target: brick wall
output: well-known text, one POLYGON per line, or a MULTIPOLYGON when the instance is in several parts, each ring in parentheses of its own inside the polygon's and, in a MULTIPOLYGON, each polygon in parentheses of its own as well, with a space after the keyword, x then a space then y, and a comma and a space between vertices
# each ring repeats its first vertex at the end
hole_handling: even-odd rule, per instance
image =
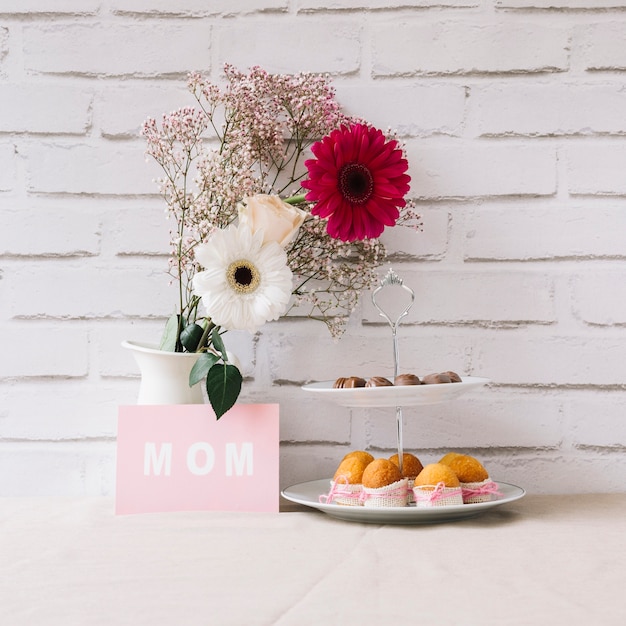
MULTIPOLYGON (((113 494, 117 405, 134 402, 139 382, 132 357, 119 347, 123 339, 155 341, 175 299, 166 277, 168 226, 152 180, 159 172, 144 159, 144 143, 138 134, 142 120, 191 102, 185 91, 186 71, 199 69, 218 79, 225 60, 245 69, 257 63, 275 72, 330 71, 345 108, 381 127, 395 127, 407 142, 415 197, 424 222, 423 234, 393 230, 384 235, 395 269, 416 292, 416 304, 400 332, 402 369, 419 373, 444 369, 491 378, 492 387, 453 403, 405 410, 405 447, 430 462, 449 449, 463 449, 484 459, 495 478, 523 485, 532 492, 623 491, 626 472, 626 50, 626 0, 417 0, 394 3, 389 0, 67 0, 2 0, 0 14, 0 494, 113 494)), ((244 401, 276 401, 281 403, 281 480, 283 485, 329 475, 345 451, 363 447, 385 456, 393 451, 395 432, 392 410, 346 410, 308 397, 298 386, 307 381, 390 371, 392 355, 389 328, 381 324, 367 294, 341 343, 333 343, 322 326, 302 320, 285 320, 265 326, 256 338, 233 333, 230 344, 244 362, 244 401)))

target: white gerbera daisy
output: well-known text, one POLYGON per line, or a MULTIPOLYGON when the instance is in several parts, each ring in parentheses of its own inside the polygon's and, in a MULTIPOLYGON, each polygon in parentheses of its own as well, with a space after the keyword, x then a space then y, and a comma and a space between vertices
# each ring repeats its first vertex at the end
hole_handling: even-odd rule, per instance
POLYGON ((287 264, 287 256, 282 247, 276 242, 263 243, 263 232, 259 231, 254 235, 248 226, 242 224, 215 231, 207 241, 197 246, 195 252, 196 259, 204 269, 194 276, 193 283, 195 293, 200 296, 208 314, 215 324, 227 330, 246 330, 254 332, 267 321, 278 319, 285 312, 291 296, 292 286, 292 273, 287 264))

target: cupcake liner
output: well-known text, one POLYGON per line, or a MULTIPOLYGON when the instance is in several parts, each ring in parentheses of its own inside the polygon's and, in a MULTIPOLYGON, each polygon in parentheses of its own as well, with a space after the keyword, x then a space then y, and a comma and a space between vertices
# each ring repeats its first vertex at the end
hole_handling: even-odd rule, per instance
POLYGON ((319 498, 320 503, 341 505, 346 506, 362 506, 363 504, 360 498, 363 488, 362 484, 350 484, 346 476, 340 476, 335 480, 330 480, 330 490, 328 494, 321 495, 319 498))
POLYGON ((473 482, 461 483, 461 488, 463 496, 463 503, 468 504, 493 501, 498 495, 502 495, 499 491, 496 483, 489 478, 484 480, 479 482, 473 482))
POLYGON ((444 506, 459 505, 463 505, 463 497, 461 487, 446 487, 442 481, 436 485, 428 485, 416 486, 413 490, 416 507, 421 508, 439 507, 444 506))
POLYGON ((408 483, 408 479, 404 478, 401 480, 380 488, 370 488, 364 487, 360 497, 365 507, 370 508, 397 507, 403 507, 407 505, 408 483))

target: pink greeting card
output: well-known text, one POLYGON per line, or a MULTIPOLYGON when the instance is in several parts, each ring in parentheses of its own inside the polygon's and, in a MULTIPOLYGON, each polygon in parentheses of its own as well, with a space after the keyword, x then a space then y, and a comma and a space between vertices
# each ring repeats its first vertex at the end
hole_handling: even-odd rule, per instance
POLYGON ((201 510, 278 512, 279 503, 279 404, 237 404, 218 421, 210 405, 150 405, 120 406, 118 416, 116 506, 116 514, 201 510))

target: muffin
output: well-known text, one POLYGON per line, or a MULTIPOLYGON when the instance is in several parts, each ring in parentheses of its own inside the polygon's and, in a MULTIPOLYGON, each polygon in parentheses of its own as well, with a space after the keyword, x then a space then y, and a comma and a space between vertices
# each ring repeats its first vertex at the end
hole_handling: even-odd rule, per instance
POLYGON ((364 471, 371 461, 371 455, 363 451, 355 451, 346 455, 342 460, 336 470, 330 484, 330 491, 326 496, 322 496, 327 504, 332 503, 349 506, 361 506, 360 496, 363 490, 362 481, 364 471))
POLYGON ((442 463, 433 463, 425 466, 424 468, 416 478, 414 482, 414 498, 417 507, 426 507, 458 505, 463 504, 463 498, 459 480, 456 474, 449 466, 442 463))
POLYGON ((439 483, 443 483, 445 487, 457 488, 461 485, 458 477, 454 471, 447 465, 442 463, 432 463, 425 466, 415 480, 415 486, 422 486, 432 491, 439 483))
POLYGON ((379 458, 371 462, 365 469, 363 473, 363 490, 361 498, 365 507, 387 507, 406 506, 407 502, 408 484, 407 478, 403 477, 398 466, 388 459, 379 458))
POLYGON ((497 485, 490 479, 487 471, 481 463, 475 458, 471 456, 458 454, 448 458, 444 457, 441 462, 449 466, 456 474, 460 482, 464 503, 473 503, 490 501, 498 492, 497 485))
POLYGON ((402 475, 397 464, 392 463, 391 460, 379 458, 371 462, 365 469, 362 475, 362 482, 364 487, 371 488, 378 488, 390 485, 402 479, 402 475))
MULTIPOLYGON (((407 478, 408 488, 408 503, 412 503, 414 500, 413 494, 414 480, 417 475, 421 472, 423 468, 422 464, 416 456, 410 453, 403 453, 402 473, 403 477, 407 478)), ((389 458, 390 461, 399 466, 399 458, 397 453, 389 458)))
POLYGON ((364 471, 370 462, 372 462, 358 455, 347 455, 339 464, 334 475, 333 480, 337 480, 340 476, 345 478, 346 482, 349 484, 361 484, 364 471))
POLYGON ((353 457, 357 457, 363 461, 367 464, 371 463, 374 459, 374 456, 368 452, 360 450, 355 450, 357 451, 352 451, 346 454, 342 460, 342 461, 349 458, 353 457))
MULTIPOLYGON (((419 473, 423 470, 422 464, 416 456, 410 453, 403 453, 402 476, 414 480, 419 473)), ((397 453, 388 459, 399 467, 399 457, 397 453)))
POLYGON ((439 461, 439 463, 443 463, 447 465, 449 465, 448 461, 458 456, 464 456, 460 453, 454 452, 449 452, 443 456, 439 461))
POLYGON ((451 468, 455 473, 461 483, 476 482, 480 482, 488 478, 488 473, 481 463, 475 458, 468 455, 457 454, 448 458, 444 457, 440 462, 451 468))

